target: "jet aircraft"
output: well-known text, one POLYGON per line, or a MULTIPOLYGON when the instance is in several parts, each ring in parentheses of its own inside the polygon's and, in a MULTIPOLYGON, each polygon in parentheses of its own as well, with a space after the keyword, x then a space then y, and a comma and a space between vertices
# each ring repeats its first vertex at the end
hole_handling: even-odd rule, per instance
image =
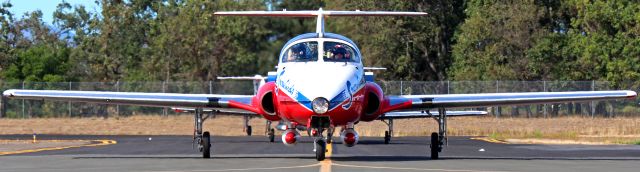
MULTIPOLYGON (((355 42, 345 36, 333 33, 325 32, 325 19, 330 16, 411 16, 418 17, 428 15, 422 12, 362 11, 326 11, 320 8, 319 10, 301 11, 239 11, 215 12, 215 16, 247 16, 316 18, 316 32, 299 35, 291 39, 283 46, 278 58, 279 63, 275 72, 269 72, 264 84, 260 84, 255 95, 191 94, 89 91, 35 90, 11 89, 3 92, 3 96, 10 98, 45 100, 91 102, 105 104, 119 104, 189 109, 195 112, 194 144, 198 144, 198 148, 204 158, 209 158, 211 151, 211 133, 203 130, 203 123, 211 114, 228 110, 260 116, 269 121, 282 121, 278 128, 282 129, 281 141, 286 145, 294 145, 301 137, 299 130, 306 131, 314 141, 315 156, 318 161, 325 160, 326 145, 331 142, 335 131, 340 132, 340 141, 349 148, 358 144, 359 137, 356 127, 358 123, 379 120, 389 120, 389 130, 384 137, 386 143, 392 134, 392 119, 407 118, 434 118, 439 126, 437 131, 432 133, 429 146, 432 159, 437 159, 447 140, 447 117, 462 115, 482 115, 487 113, 480 111, 447 111, 448 108, 468 108, 507 105, 532 104, 636 98, 636 92, 623 90, 605 91, 545 92, 465 94, 429 95, 387 95, 375 81, 372 72, 366 72, 362 62, 363 56, 355 42)), ((273 128, 267 132, 272 141, 275 134, 273 128)))

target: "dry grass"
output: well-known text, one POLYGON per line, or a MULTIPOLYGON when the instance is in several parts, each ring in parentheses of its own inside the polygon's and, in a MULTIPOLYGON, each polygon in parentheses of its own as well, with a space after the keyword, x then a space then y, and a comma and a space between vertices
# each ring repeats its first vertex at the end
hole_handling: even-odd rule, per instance
MULTIPOLYGON (((498 119, 491 117, 462 117, 449 119, 449 135, 454 136, 487 136, 498 139, 516 138, 553 139, 565 139, 585 141, 600 141, 604 140, 615 143, 640 143, 640 118, 594 118, 570 117, 541 119, 507 118, 498 119)), ((137 116, 122 118, 51 118, 29 119, 0 119, 0 134, 30 134, 34 133, 47 134, 83 134, 106 135, 191 135, 193 131, 193 117, 189 115, 164 117, 158 116, 137 116)), ((394 121, 395 136, 426 136, 438 129, 435 121, 431 119, 414 119, 410 120, 398 120, 394 121)), ((244 136, 242 117, 219 116, 205 123, 205 130, 210 131, 215 135, 236 136, 244 136)), ((385 124, 379 121, 363 122, 356 126, 356 130, 363 136, 382 136, 387 128, 385 124)), ((250 121, 255 135, 264 135, 264 120, 257 118, 250 121)))

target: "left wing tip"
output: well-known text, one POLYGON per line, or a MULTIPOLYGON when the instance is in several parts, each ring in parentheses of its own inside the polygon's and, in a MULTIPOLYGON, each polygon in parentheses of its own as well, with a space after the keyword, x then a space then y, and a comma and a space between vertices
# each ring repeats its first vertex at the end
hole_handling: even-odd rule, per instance
POLYGON ((3 95, 5 97, 12 97, 15 91, 14 89, 10 89, 5 91, 4 90, 3 95))

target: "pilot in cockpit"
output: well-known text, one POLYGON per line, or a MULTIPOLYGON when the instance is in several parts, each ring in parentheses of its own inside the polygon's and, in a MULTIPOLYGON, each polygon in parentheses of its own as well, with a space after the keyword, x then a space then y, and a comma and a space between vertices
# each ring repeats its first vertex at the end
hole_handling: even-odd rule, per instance
POLYGON ((308 52, 307 47, 304 43, 300 43, 291 47, 291 50, 288 55, 287 61, 297 61, 303 59, 307 59, 308 57, 308 52))
POLYGON ((338 44, 337 46, 336 44, 332 50, 332 60, 346 60, 350 59, 350 55, 346 49, 342 45, 338 44))

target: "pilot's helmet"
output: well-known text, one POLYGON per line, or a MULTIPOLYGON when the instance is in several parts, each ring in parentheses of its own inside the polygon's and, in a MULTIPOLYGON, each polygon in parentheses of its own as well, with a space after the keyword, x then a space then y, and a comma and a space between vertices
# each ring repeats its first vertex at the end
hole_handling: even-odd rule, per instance
POLYGON ((348 55, 347 50, 344 48, 345 47, 339 44, 338 44, 334 46, 333 51, 334 56, 340 54, 344 56, 342 57, 346 57, 348 55))
POLYGON ((305 57, 306 55, 306 46, 304 44, 300 43, 301 44, 297 44, 293 46, 292 45, 291 51, 294 53, 296 57, 305 57))

